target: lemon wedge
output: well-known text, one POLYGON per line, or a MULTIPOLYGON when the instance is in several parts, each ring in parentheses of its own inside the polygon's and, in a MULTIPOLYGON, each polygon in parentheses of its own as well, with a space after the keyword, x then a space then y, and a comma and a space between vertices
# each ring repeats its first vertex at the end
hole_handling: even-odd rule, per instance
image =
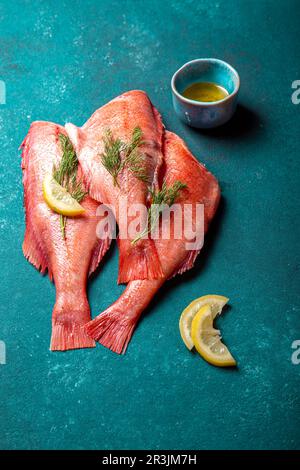
POLYGON ((228 298, 223 296, 217 295, 207 295, 196 299, 189 304, 182 313, 179 322, 179 327, 181 336, 187 348, 190 350, 195 346, 191 337, 191 327, 192 321, 194 317, 203 305, 209 304, 211 308, 213 313, 214 318, 221 313, 223 307, 229 300, 228 298))
POLYGON ((43 183, 43 195, 46 202, 51 209, 56 212, 63 215, 68 216, 76 216, 81 214, 85 212, 85 210, 71 195, 65 188, 58 184, 51 174, 45 176, 43 183))
POLYGON ((191 337, 196 349, 203 358, 208 362, 216 366, 222 367, 235 366, 236 362, 225 345, 221 341, 220 331, 214 328, 213 324, 214 318, 213 309, 207 304, 200 308, 200 309, 193 319, 191 327, 191 337))

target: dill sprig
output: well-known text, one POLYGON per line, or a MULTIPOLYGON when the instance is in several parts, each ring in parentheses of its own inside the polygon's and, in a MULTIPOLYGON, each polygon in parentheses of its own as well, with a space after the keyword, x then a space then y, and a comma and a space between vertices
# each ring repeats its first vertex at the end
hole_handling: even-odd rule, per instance
POLYGON ((70 181, 68 185, 68 191, 75 200, 79 203, 83 200, 87 193, 84 188, 82 182, 83 181, 77 180, 77 170, 72 176, 70 181))
POLYGON ((160 190, 156 191, 150 189, 151 203, 159 206, 164 205, 172 206, 175 202, 179 195, 179 192, 187 187, 187 185, 178 180, 173 183, 173 185, 168 187, 165 181, 164 181, 160 190))
MULTIPOLYGON (((73 198, 79 203, 81 202, 87 193, 84 189, 82 182, 77 180, 78 160, 76 153, 69 138, 65 135, 60 133, 59 138, 62 150, 62 156, 59 165, 53 167, 53 178, 70 193, 73 198)), ((60 217, 60 225, 62 233, 63 238, 65 238, 65 232, 67 217, 61 214, 60 217)))
POLYGON ((107 129, 104 135, 104 152, 101 156, 102 163, 106 169, 113 177, 114 185, 118 185, 117 179, 118 175, 121 170, 122 163, 120 155, 123 145, 122 141, 119 139, 114 139, 114 138, 110 129, 107 129))
POLYGON ((63 134, 59 134, 59 139, 63 153, 59 165, 54 167, 53 174, 53 178, 62 186, 66 187, 68 184, 70 179, 74 174, 77 171, 78 161, 76 154, 73 148, 72 144, 67 136, 63 134))
POLYGON ((149 193, 151 198, 151 204, 148 210, 147 224, 143 231, 130 243, 135 244, 139 240, 153 231, 157 224, 160 216, 166 206, 170 207, 174 204, 177 199, 179 195, 181 190, 185 189, 188 186, 180 181, 175 181, 172 185, 168 187, 165 181, 164 181, 160 190, 156 191, 153 189, 149 189, 149 193))
POLYGON ((139 151, 139 147, 143 144, 141 127, 135 127, 133 130, 131 140, 129 143, 124 143, 121 139, 117 138, 115 139, 110 129, 107 129, 104 135, 104 152, 101 156, 102 163, 108 172, 112 175, 114 184, 115 186, 119 186, 118 179, 118 175, 124 168, 128 168, 136 178, 144 182, 148 182, 148 177, 145 165, 143 154, 139 151))

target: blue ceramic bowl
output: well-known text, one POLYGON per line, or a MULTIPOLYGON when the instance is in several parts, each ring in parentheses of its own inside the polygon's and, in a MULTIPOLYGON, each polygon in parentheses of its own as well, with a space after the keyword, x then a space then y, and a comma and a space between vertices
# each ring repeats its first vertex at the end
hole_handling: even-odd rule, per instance
POLYGON ((201 128, 211 128, 219 126, 223 124, 229 120, 235 112, 240 82, 239 76, 235 69, 225 62, 218 59, 209 58, 205 59, 197 59, 189 62, 182 66, 173 76, 171 82, 174 109, 181 120, 192 127, 201 128), (229 95, 220 101, 210 102, 201 102, 192 100, 185 98, 182 94, 187 87, 196 82, 212 82, 221 86, 227 90, 229 95))

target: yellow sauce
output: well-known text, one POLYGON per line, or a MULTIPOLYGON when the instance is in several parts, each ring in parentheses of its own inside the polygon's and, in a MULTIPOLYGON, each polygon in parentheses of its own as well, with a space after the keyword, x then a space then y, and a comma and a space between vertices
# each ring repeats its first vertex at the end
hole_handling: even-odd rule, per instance
POLYGON ((198 82, 189 86, 183 91, 182 95, 190 100, 194 100, 204 102, 210 102, 219 101, 223 99, 229 95, 226 89, 214 83, 210 82, 198 82))

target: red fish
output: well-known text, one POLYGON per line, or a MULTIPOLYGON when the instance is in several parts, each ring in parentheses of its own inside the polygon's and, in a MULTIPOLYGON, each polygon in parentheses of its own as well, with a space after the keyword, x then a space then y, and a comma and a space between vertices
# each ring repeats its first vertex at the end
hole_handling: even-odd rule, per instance
MULTIPOLYGON (((163 127, 160 116, 143 91, 130 91, 116 98, 95 112, 82 128, 78 128, 71 124, 66 124, 66 129, 78 156, 91 197, 104 204, 111 205, 115 208, 117 222, 120 228, 121 223, 120 216, 124 215, 119 209, 119 204, 126 196, 129 208, 134 204, 142 204, 146 206, 150 187, 157 187, 158 172, 163 160, 161 147, 163 135, 163 127), (114 140, 120 139, 123 143, 128 144, 131 140, 135 128, 140 128, 142 135, 142 142, 138 149, 143 157, 142 161, 143 181, 126 166, 119 173, 115 180, 103 162, 103 155, 107 154, 105 143, 108 131, 114 140)), ((133 238, 128 234, 125 239, 118 238, 119 250, 119 268, 118 283, 124 283, 137 279, 155 279, 164 277, 154 242, 150 239, 142 239, 132 245, 133 238)), ((127 227, 135 217, 127 213, 127 227)), ((141 225, 145 226, 147 213, 145 217, 141 217, 141 225)), ((124 162, 125 156, 120 151, 120 159, 124 162)))
MULTIPOLYGON (((168 240, 160 238, 155 242, 164 273, 164 278, 155 280, 139 280, 130 282, 119 299, 111 306, 85 326, 87 333, 94 339, 118 354, 124 353, 131 338, 134 329, 143 311, 148 305, 155 294, 167 279, 192 268, 195 260, 200 250, 186 250, 186 238, 176 239, 172 238, 168 240)), ((187 184, 187 188, 182 191, 179 201, 180 205, 202 203, 204 207, 204 230, 205 232, 216 211, 220 198, 220 189, 216 178, 201 164, 195 159, 181 139, 173 133, 166 132, 164 145, 165 173, 164 179, 168 185, 172 185, 175 181, 179 180, 187 184)), ((195 214, 193 210, 193 218, 195 214)))
POLYGON ((59 134, 65 134, 64 127, 48 122, 33 122, 23 144, 22 161, 24 192, 24 202, 26 214, 26 228, 23 246, 24 256, 43 274, 47 269, 50 279, 54 280, 56 288, 56 301, 53 312, 52 321, 52 327, 51 350, 63 350, 88 347, 94 347, 95 343, 85 332, 82 327, 90 318, 90 310, 86 293, 87 276, 95 270, 109 246, 109 239, 99 240, 96 235, 96 226, 98 222, 96 215, 96 210, 99 205, 87 195, 81 203, 85 209, 85 213, 79 217, 67 219, 66 230, 66 239, 61 234, 59 215, 50 210, 43 197, 42 186, 45 175, 53 171, 53 165, 59 163, 62 155, 62 151, 59 140, 59 134))

